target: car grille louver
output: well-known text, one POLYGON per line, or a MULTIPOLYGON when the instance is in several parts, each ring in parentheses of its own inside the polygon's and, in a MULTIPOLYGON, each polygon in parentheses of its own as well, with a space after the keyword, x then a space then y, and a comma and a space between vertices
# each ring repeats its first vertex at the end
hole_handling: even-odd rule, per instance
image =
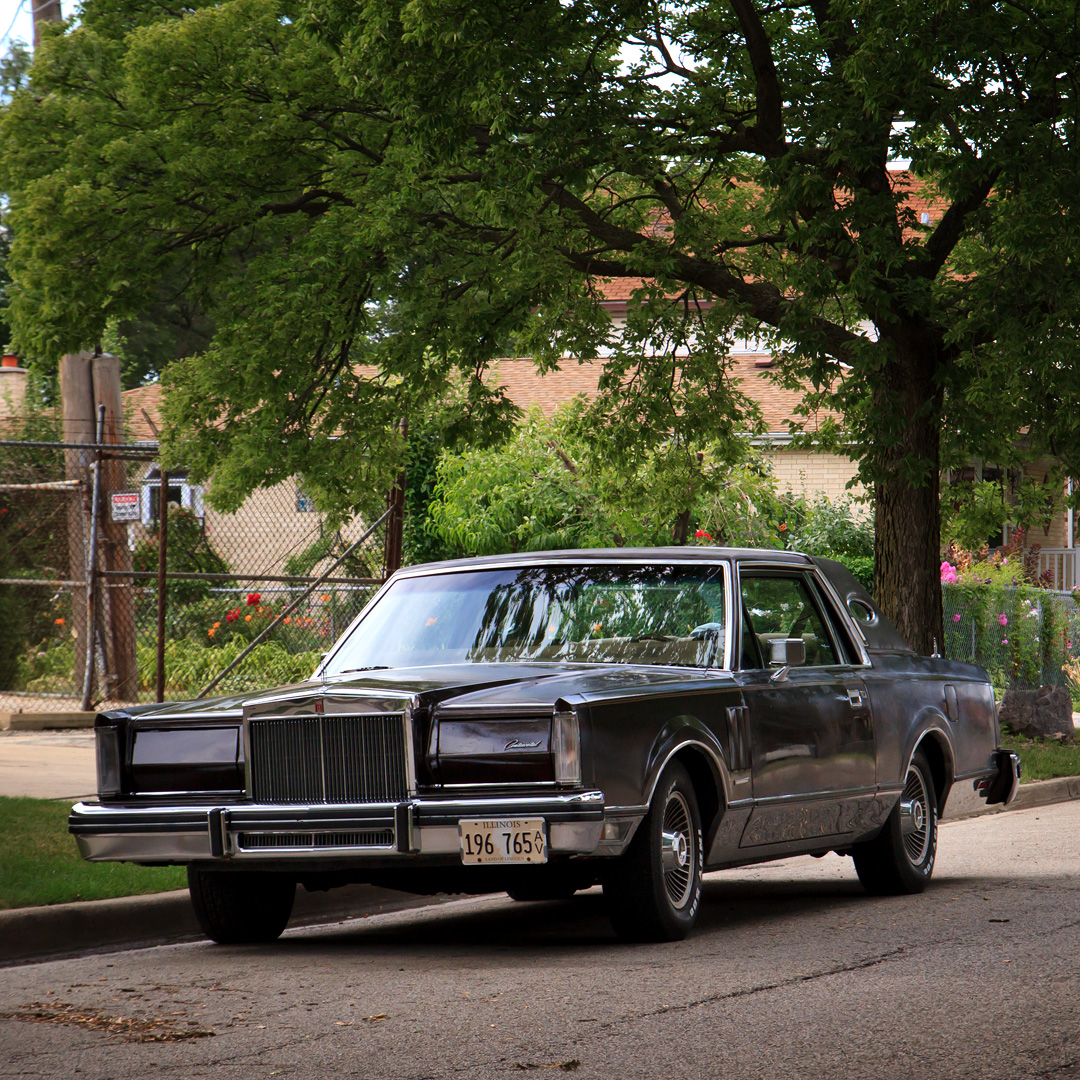
POLYGON ((403 714, 335 716, 331 715, 254 719, 250 723, 251 794, 254 801, 266 803, 321 804, 388 803, 407 799, 409 789, 406 745, 403 714))

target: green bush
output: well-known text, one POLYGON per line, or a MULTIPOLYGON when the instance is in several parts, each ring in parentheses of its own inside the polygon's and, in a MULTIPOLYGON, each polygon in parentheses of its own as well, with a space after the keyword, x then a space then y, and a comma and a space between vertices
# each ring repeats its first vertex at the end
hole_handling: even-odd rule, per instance
MULTIPOLYGON (((228 564, 212 547, 203 527, 202 521, 190 510, 170 504, 168 511, 168 572, 199 573, 229 573, 228 564)), ((169 606, 190 604, 208 598, 213 582, 196 580, 169 580, 166 586, 169 606)), ((157 572, 159 564, 159 544, 160 528, 148 538, 137 545, 132 555, 132 569, 141 572, 157 572)))
MULTIPOLYGON (((210 646, 195 638, 167 641, 165 649, 166 696, 182 696, 196 693, 235 660, 250 642, 242 633, 237 633, 221 647, 210 646)), ((231 689, 254 689, 307 680, 322 657, 322 651, 290 652, 277 641, 265 641, 256 646, 231 677, 228 684, 231 689)), ((141 690, 150 690, 156 685, 157 665, 156 642, 143 642, 137 646, 141 690)))

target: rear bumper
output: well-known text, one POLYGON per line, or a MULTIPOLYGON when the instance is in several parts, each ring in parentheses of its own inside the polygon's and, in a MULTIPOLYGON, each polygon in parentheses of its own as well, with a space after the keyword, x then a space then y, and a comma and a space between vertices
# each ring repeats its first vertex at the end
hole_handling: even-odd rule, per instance
POLYGON ((996 767, 996 773, 975 782, 975 789, 988 805, 1008 805, 1012 803, 1018 791, 1022 768, 1018 754, 998 748, 993 755, 993 760, 996 767))
POLYGON ((124 861, 184 864, 209 860, 280 861, 421 864, 430 856, 438 863, 460 855, 459 821, 472 818, 543 818, 547 826, 549 850, 553 853, 600 854, 606 812, 602 792, 589 792, 481 799, 418 799, 392 804, 292 806, 243 804, 212 806, 104 806, 98 803, 77 803, 72 810, 68 824, 83 857, 92 861, 124 861))

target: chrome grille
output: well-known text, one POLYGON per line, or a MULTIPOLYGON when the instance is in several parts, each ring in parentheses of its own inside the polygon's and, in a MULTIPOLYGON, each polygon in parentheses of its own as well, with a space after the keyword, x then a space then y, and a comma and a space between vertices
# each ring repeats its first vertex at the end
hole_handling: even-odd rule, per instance
POLYGON ((256 719, 250 721, 250 767, 252 798, 257 802, 294 804, 315 803, 387 803, 400 801, 408 797, 408 768, 403 714, 378 715, 314 716, 256 719))
POLYGON ((395 841, 393 829, 345 832, 310 833, 239 833, 237 843, 240 850, 277 849, 309 849, 345 847, 382 848, 393 848, 395 841))

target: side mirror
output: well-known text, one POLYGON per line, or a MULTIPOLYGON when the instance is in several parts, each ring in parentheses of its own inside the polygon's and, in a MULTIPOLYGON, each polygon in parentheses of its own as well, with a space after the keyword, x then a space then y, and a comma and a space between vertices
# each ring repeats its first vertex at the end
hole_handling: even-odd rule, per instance
POLYGON ((786 639, 774 639, 769 642, 770 650, 769 665, 777 667, 800 666, 805 664, 806 654, 805 641, 801 638, 788 638, 786 639))

